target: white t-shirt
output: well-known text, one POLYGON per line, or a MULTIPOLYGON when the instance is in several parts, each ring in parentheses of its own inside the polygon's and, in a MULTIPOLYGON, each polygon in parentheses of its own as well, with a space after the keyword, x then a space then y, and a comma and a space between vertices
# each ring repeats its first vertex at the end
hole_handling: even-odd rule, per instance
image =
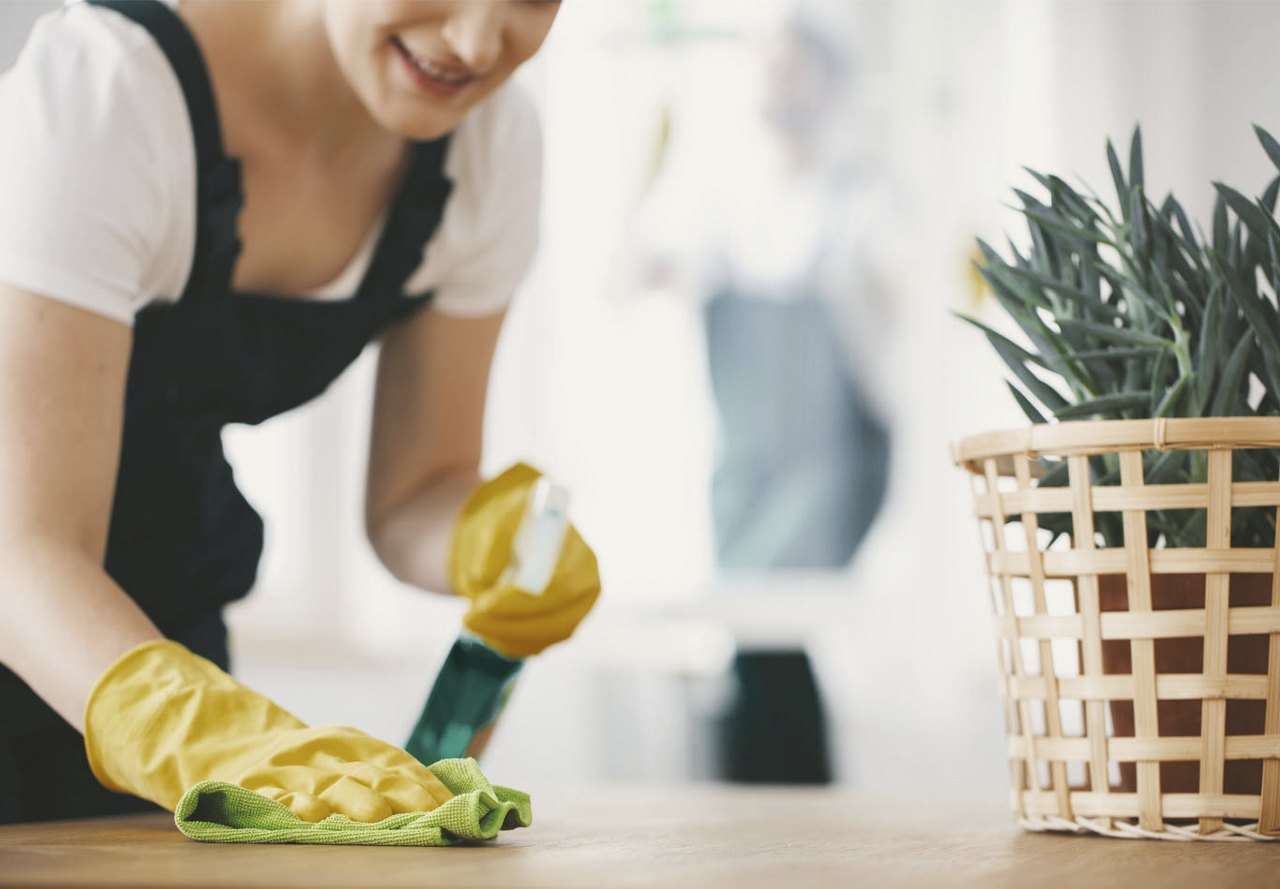
MULTIPOLYGON (((76 3, 39 18, 15 66, 0 78, 0 281, 131 324, 138 309, 153 301, 174 301, 180 296, 193 260, 196 219, 195 151, 189 116, 178 80, 158 45, 144 28, 113 11, 76 3)), ((441 222, 404 291, 412 295, 435 289, 434 307, 447 314, 478 317, 505 307, 528 268, 536 247, 541 178, 541 133, 532 101, 511 82, 473 109, 455 130, 444 164, 454 187, 441 222)), ((339 278, 306 295, 318 299, 342 299, 354 294, 376 246, 380 223, 339 278)))

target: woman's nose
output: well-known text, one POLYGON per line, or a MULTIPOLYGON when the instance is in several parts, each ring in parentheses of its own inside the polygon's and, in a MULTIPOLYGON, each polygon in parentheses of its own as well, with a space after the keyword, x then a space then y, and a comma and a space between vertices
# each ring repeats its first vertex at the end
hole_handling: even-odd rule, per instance
POLYGON ((502 52, 503 32, 507 11, 507 3, 502 0, 464 0, 454 5, 455 10, 449 17, 442 30, 442 35, 458 59, 475 72, 485 73, 496 65, 502 52))

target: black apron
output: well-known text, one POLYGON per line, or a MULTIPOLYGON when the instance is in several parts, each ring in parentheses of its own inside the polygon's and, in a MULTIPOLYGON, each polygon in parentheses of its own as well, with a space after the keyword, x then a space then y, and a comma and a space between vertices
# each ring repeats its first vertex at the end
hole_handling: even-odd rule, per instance
MULTIPOLYGON (((712 524, 717 568, 734 572, 760 574, 788 570, 843 569, 862 543, 883 502, 890 468, 890 429, 875 413, 850 369, 831 309, 821 294, 817 259, 793 284, 789 298, 779 300, 732 281, 716 291, 704 307, 708 370, 718 415, 720 437, 711 483, 712 524)), ((802 648, 763 651, 741 645, 733 660, 734 697, 714 727, 720 779, 736 783, 828 784, 834 775, 823 699, 808 655, 802 648)))
MULTIPOLYGON (((368 269, 355 295, 343 300, 319 300, 231 290, 232 271, 240 249, 236 220, 243 201, 239 163, 225 154, 211 85, 198 46, 180 18, 160 0, 89 0, 135 20, 150 32, 172 65, 184 93, 195 141, 198 180, 196 249, 189 278, 178 302, 149 304, 136 315, 125 402, 122 447, 105 557, 106 572, 141 606, 163 633, 225 668, 229 667, 222 606, 247 594, 254 583, 263 544, 263 521, 239 491, 222 446, 221 429, 228 423, 256 424, 307 402, 324 391, 376 336, 429 301, 433 293, 406 296, 402 290, 441 219, 452 185, 443 172, 449 137, 413 144, 411 162, 394 198, 368 269)), ((154 810, 150 803, 101 789, 87 767, 82 738, 10 671, 0 668, 0 823, 154 810)))
POLYGON ((704 308, 708 369, 720 433, 711 487, 716 567, 739 572, 842 568, 849 563, 875 520, 886 495, 890 453, 890 429, 875 413, 850 371, 833 317, 813 286, 801 282, 801 295, 784 301, 726 288, 715 293, 704 308))

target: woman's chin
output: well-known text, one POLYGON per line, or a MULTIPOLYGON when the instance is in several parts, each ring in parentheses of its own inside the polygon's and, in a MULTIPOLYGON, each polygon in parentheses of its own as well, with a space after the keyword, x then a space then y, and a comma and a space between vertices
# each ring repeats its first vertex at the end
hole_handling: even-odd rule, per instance
POLYGON ((380 123, 385 129, 411 141, 429 141, 440 138, 453 130, 459 123, 464 115, 460 113, 441 110, 424 111, 421 107, 411 108, 397 107, 388 109, 377 116, 380 123))

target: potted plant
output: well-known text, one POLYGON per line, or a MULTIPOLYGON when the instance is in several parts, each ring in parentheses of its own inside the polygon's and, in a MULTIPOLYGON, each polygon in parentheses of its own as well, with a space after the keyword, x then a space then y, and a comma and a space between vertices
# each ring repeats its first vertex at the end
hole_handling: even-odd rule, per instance
MULTIPOLYGON (((987 557, 999 627, 1016 806, 1026 825, 1150 836, 1227 835, 1260 838, 1280 832, 1280 598, 1273 587, 1276 518, 1280 495, 1280 418, 1280 377, 1280 227, 1274 218, 1280 175, 1255 199, 1219 182, 1211 227, 1202 232, 1172 195, 1155 203, 1145 189, 1140 130, 1134 131, 1126 170, 1110 142, 1106 148, 1116 198, 1031 170, 1037 191, 1014 190, 1028 238, 1001 251, 982 241, 979 268, 996 300, 1017 327, 1016 340, 971 317, 1010 370, 1009 389, 1033 427, 975 437, 958 444, 956 458, 974 477, 978 518, 988 525, 987 557), (1046 592, 1053 582, 1070 582, 1075 612, 1055 615, 1046 592), (1083 712, 1078 740, 1057 710, 1076 700, 1083 712), (1061 644, 1075 645, 1076 676, 1061 675, 1061 644), (1069 762, 1083 762, 1084 777, 1069 778, 1069 762), (1020 581, 1031 590, 1020 610, 1016 588, 1020 581)), ((1280 170, 1280 141, 1255 127, 1263 149, 1280 170)))

